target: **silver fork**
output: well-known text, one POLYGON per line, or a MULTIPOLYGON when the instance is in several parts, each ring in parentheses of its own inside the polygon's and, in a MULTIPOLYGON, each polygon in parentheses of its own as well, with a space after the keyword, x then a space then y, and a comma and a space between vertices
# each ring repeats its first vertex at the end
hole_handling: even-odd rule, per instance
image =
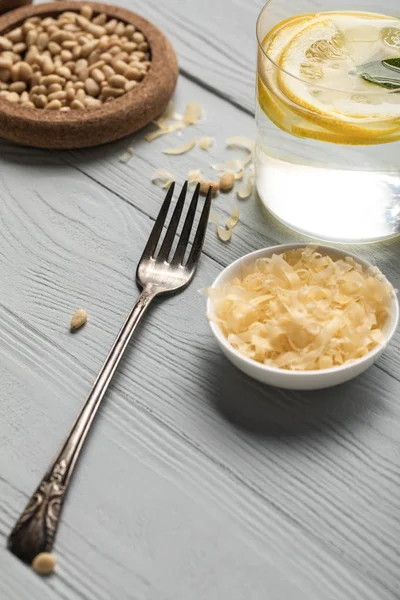
POLYGON ((211 187, 205 201, 189 255, 185 262, 185 257, 197 209, 200 186, 197 186, 193 195, 176 249, 171 258, 173 244, 181 217, 187 193, 187 181, 182 189, 158 253, 157 248, 174 192, 174 183, 170 186, 137 268, 136 280, 142 291, 119 333, 95 381, 87 399, 60 452, 46 473, 8 538, 8 549, 25 563, 31 563, 35 556, 41 552, 50 552, 53 546, 63 503, 72 475, 88 432, 111 380, 130 340, 140 320, 151 302, 156 296, 176 292, 185 288, 193 278, 203 245, 209 216, 211 201, 211 187))

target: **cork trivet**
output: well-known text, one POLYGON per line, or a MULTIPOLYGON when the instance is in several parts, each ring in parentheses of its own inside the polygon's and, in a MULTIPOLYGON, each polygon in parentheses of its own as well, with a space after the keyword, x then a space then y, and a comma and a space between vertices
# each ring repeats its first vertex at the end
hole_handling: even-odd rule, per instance
POLYGON ((170 43, 163 33, 151 23, 139 15, 124 9, 104 4, 89 2, 62 1, 34 6, 22 7, 0 17, 0 35, 16 27, 30 16, 54 16, 63 11, 79 11, 83 5, 92 6, 95 15, 104 12, 111 18, 115 18, 134 25, 143 33, 149 43, 151 54, 151 66, 142 82, 133 89, 114 101, 92 111, 82 110, 65 113, 26 108, 12 103, 0 97, 0 137, 25 145, 42 148, 54 149, 83 148, 107 143, 124 137, 143 127, 160 115, 167 105, 175 89, 178 73, 178 66, 175 53, 170 43))
POLYGON ((30 4, 32 4, 32 0, 0 0, 0 15, 6 12, 16 9, 16 8, 30 4))

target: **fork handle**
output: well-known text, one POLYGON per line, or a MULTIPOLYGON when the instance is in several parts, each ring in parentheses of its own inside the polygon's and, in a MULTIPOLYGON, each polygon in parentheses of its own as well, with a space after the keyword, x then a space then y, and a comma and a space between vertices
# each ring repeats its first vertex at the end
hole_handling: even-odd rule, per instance
POLYGON ((149 287, 143 290, 121 329, 94 383, 85 403, 66 440, 60 452, 46 473, 27 505, 8 538, 8 549, 24 562, 31 563, 35 556, 41 552, 50 552, 53 546, 64 500, 74 469, 89 430, 105 393, 128 344, 140 320, 151 302, 157 294, 153 288, 149 287))

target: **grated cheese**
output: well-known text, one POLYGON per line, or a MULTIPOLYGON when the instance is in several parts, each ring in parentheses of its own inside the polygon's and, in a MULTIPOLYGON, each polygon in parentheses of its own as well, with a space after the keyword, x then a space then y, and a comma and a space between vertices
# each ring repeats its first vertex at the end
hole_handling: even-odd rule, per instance
POLYGON ((183 116, 183 120, 186 125, 190 125, 195 124, 201 119, 202 113, 202 108, 200 104, 195 102, 193 102, 186 105, 183 116))
POLYGON ((164 150, 163 153, 171 155, 180 155, 185 153, 193 149, 196 144, 196 138, 193 138, 192 140, 183 145, 178 146, 176 147, 172 147, 164 150))
POLYGON ((163 168, 156 169, 152 174, 151 182, 163 188, 168 188, 174 180, 173 174, 163 168))
POLYGON ((199 146, 201 150, 207 151, 209 150, 211 146, 213 146, 215 142, 215 138, 211 137, 201 137, 199 141, 199 146))
POLYGON ((203 181, 203 176, 200 169, 191 169, 193 170, 189 170, 187 178, 189 185, 200 183, 203 181))
POLYGON ((214 304, 214 314, 208 317, 217 323, 230 344, 245 356, 268 366, 291 370, 318 370, 342 365, 364 356, 383 341, 383 328, 390 312, 392 287, 377 269, 366 271, 350 258, 335 261, 316 252, 313 246, 262 259, 243 270, 243 274, 218 289, 210 288, 208 294, 214 304))
POLYGON ((238 197, 242 200, 246 199, 251 196, 253 190, 254 180, 254 165, 250 165, 248 169, 247 180, 246 185, 238 190, 237 193, 238 197))
POLYGON ((245 150, 248 152, 248 156, 243 162, 243 166, 246 166, 252 161, 254 149, 254 142, 248 138, 241 136, 234 136, 226 139, 226 144, 228 148, 237 148, 245 150))
POLYGON ((119 161, 122 163, 127 164, 134 155, 134 150, 132 146, 129 146, 126 151, 119 157, 119 161))

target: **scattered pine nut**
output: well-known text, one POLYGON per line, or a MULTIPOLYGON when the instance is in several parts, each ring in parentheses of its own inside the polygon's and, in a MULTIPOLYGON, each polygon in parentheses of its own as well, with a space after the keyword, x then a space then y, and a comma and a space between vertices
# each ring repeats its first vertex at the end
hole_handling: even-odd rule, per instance
POLYGON ((219 182, 220 188, 221 191, 226 192, 230 191, 233 188, 235 180, 235 175, 232 171, 228 171, 222 175, 219 182))
POLYGON ((211 186, 212 188, 212 196, 215 196, 218 192, 220 187, 218 182, 207 180, 209 181, 205 181, 201 182, 200 187, 200 193, 203 195, 207 195, 210 188, 211 186))
POLYGON ((71 329, 72 330, 76 330, 82 327, 87 321, 88 317, 88 313, 83 309, 78 309, 74 314, 72 317, 70 325, 71 329))
POLYGON ((34 571, 38 574, 43 576, 47 576, 51 574, 54 570, 56 564, 56 560, 52 554, 46 552, 42 552, 35 557, 32 563, 32 567, 34 571))

